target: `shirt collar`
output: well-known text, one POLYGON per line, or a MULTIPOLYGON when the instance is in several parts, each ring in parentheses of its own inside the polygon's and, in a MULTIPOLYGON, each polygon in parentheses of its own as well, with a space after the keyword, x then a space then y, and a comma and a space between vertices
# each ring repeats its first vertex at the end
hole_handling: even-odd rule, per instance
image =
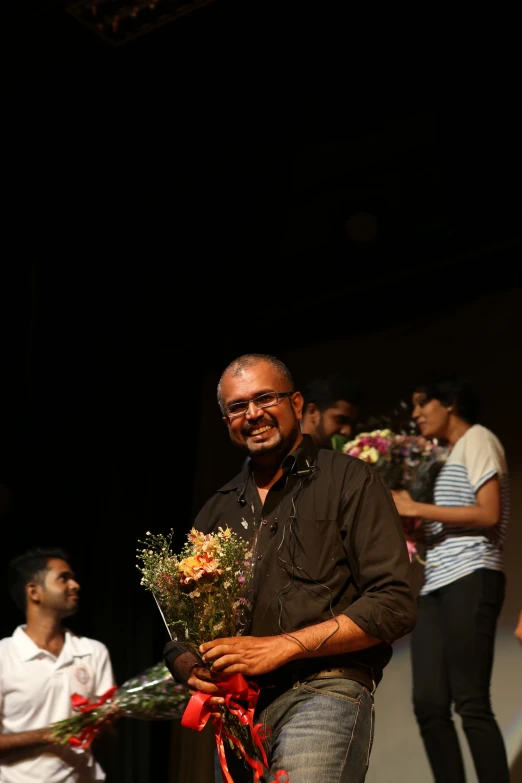
MULTIPOLYGON (((12 636, 13 642, 21 660, 28 661, 48 652, 38 647, 25 631, 26 624, 17 627, 12 636)), ((90 650, 87 644, 82 637, 79 637, 65 628, 65 639, 64 646, 60 655, 61 662, 70 661, 74 658, 89 654, 90 650)))
MULTIPOLYGON (((285 473, 299 474, 301 471, 305 472, 309 472, 310 467, 316 459, 318 448, 309 434, 303 434, 303 438, 298 447, 284 458, 281 465, 285 473)), ((225 493, 235 490, 241 497, 251 472, 250 462, 248 459, 243 466, 241 471, 234 478, 218 489, 218 492, 225 493)))

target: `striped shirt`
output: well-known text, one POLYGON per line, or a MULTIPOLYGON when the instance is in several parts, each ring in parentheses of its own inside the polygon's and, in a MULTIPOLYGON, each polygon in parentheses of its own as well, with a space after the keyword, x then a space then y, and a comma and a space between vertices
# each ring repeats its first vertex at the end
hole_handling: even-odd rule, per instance
POLYGON ((504 571, 503 551, 510 511, 508 471, 503 446, 495 435, 482 425, 476 424, 469 428, 454 446, 436 480, 434 491, 434 503, 439 506, 452 507, 472 506, 476 504, 476 493, 491 477, 498 476, 501 489, 501 517, 497 526, 488 529, 489 537, 484 529, 460 526, 428 521, 423 522, 426 544, 425 580, 420 592, 422 596, 482 568, 498 571, 504 571))

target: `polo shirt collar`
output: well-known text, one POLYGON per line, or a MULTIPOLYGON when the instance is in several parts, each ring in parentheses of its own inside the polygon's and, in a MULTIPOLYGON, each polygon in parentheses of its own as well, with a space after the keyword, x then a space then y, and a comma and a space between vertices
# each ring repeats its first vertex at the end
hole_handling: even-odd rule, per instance
MULTIPOLYGON (((38 647, 25 631, 27 625, 20 625, 15 630, 12 636, 15 647, 21 660, 28 661, 48 652, 38 647)), ((84 639, 75 635, 65 628, 65 639, 64 646, 58 659, 61 665, 71 662, 74 658, 83 656, 89 654, 90 650, 84 639)))

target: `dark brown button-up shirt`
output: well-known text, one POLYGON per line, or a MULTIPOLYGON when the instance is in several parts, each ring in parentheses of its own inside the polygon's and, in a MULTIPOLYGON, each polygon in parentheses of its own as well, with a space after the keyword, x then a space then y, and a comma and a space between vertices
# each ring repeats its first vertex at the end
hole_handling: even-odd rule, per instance
POLYGON ((226 525, 245 538, 255 540, 255 574, 251 592, 253 611, 250 633, 255 636, 278 635, 324 621, 342 612, 366 632, 383 641, 378 645, 355 653, 296 661, 286 666, 295 668, 296 664, 317 670, 331 666, 363 665, 371 668, 375 679, 379 681, 392 653, 391 644, 413 629, 416 616, 416 602, 410 585, 411 569, 402 524, 389 490, 373 468, 360 460, 333 450, 318 449, 307 435, 298 448, 283 461, 284 476, 269 490, 263 507, 247 464, 234 479, 219 489, 202 508, 195 521, 195 528, 209 534, 226 525))

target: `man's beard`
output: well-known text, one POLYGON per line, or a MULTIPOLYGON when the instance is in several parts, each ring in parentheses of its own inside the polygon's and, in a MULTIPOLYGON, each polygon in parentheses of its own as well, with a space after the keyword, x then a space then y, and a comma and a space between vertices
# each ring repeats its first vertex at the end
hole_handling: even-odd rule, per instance
POLYGON ((316 428, 316 437, 317 443, 321 448, 332 449, 332 445, 331 438, 326 435, 325 429, 321 418, 319 423, 316 428))

